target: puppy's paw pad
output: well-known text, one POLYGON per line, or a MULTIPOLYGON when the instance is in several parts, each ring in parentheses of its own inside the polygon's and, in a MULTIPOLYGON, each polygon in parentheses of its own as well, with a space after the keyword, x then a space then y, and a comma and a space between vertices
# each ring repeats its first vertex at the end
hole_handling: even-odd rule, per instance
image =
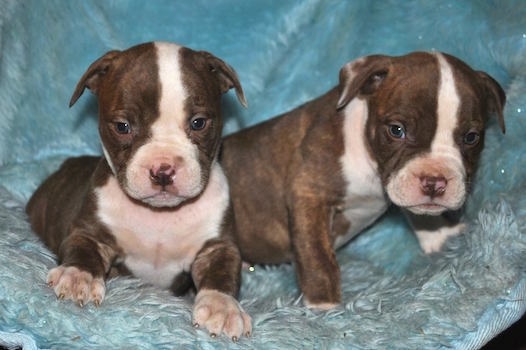
POLYGON ((75 302, 80 306, 84 306, 92 300, 96 306, 100 305, 105 296, 105 286, 103 278, 94 278, 89 272, 83 271, 73 266, 66 267, 61 265, 50 270, 47 277, 47 283, 52 288, 59 299, 68 299, 75 302))
POLYGON ((209 290, 202 290, 197 294, 193 312, 194 324, 207 329, 212 337, 223 333, 236 342, 242 335, 247 336, 251 334, 252 329, 250 316, 246 313, 236 299, 229 295, 217 291, 209 290))

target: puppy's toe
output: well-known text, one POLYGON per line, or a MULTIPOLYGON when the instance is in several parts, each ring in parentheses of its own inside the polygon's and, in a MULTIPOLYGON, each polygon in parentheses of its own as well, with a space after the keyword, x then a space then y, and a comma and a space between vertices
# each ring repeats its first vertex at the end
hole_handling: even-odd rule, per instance
POLYGON ((47 283, 49 287, 54 288, 55 288, 63 273, 65 269, 62 265, 58 267, 54 268, 49 271, 47 277, 47 283))
POLYGON ((229 295, 217 291, 209 290, 200 290, 196 297, 193 314, 194 320, 194 324, 198 325, 207 329, 212 337, 223 333, 235 341, 237 341, 243 335, 250 335, 252 330, 251 325, 251 318, 243 309, 236 299, 229 295))
POLYGON ((105 284, 103 279, 101 278, 95 278, 92 283, 91 286, 90 291, 91 295, 91 299, 97 307, 101 304, 105 296, 105 284))
POLYGON ((98 306, 103 300, 105 293, 105 289, 104 280, 101 278, 95 278, 89 273, 72 266, 67 267, 62 265, 53 269, 48 273, 47 282, 49 286, 53 288, 55 293, 59 299, 69 299, 75 302, 80 306, 83 306, 92 301, 98 306))
POLYGON ((239 340, 239 332, 236 330, 242 330, 241 335, 250 336, 252 330, 251 325, 251 318, 244 312, 239 313, 241 314, 235 313, 231 313, 228 317, 224 325, 225 333, 235 341, 239 340))

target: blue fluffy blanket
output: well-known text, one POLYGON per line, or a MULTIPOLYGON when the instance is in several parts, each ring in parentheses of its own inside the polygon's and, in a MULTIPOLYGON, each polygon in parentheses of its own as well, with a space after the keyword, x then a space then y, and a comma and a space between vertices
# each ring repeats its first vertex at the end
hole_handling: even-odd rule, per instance
POLYGON ((526 163, 526 3, 522 1, 378 1, 362 0, 244 1, 240 0, 138 1, 0 0, 0 346, 34 348, 130 348, 149 349, 198 348, 203 349, 230 348, 439 349, 443 348, 476 349, 517 320, 526 310, 526 163), (508 97, 505 114, 508 133, 502 136, 495 122, 489 126, 482 163, 466 208, 467 232, 448 241, 445 252, 429 257, 422 254, 415 239, 395 208, 375 225, 337 253, 342 273, 344 304, 330 312, 312 312, 302 305, 292 266, 260 267, 244 272, 240 300, 253 319, 253 335, 235 344, 226 338, 211 339, 208 334, 191 326, 191 297, 177 298, 129 277, 109 280, 106 299, 102 306, 80 308, 71 303, 58 301, 44 281, 48 269, 56 264, 55 258, 31 232, 23 208, 34 188, 69 155, 100 154, 96 122, 96 99, 88 94, 72 109, 66 108, 74 86, 89 64, 108 50, 126 48, 138 42, 165 40, 210 51, 227 61, 237 70, 249 103, 247 111, 237 106, 231 93, 225 97, 226 133, 276 115, 319 95, 337 83, 338 70, 346 62, 363 55, 378 53, 397 55, 416 50, 440 50, 456 55, 477 69, 487 71, 504 86, 508 97))

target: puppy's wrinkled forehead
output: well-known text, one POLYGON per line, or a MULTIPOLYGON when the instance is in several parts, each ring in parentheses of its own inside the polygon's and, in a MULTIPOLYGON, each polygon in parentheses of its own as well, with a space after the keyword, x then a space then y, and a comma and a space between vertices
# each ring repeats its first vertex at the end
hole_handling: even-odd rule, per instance
POLYGON ((113 59, 113 65, 100 87, 99 99, 102 115, 112 114, 116 111, 103 110, 108 108, 117 109, 121 108, 132 109, 146 121, 152 121, 163 113, 186 115, 193 113, 192 109, 201 107, 207 110, 214 110, 220 107, 220 96, 217 92, 219 88, 216 81, 210 79, 210 67, 205 58, 192 50, 172 43, 154 42, 137 46, 122 52, 113 59))
POLYGON ((426 112, 422 114, 434 115, 436 112, 438 91, 440 80, 440 70, 438 62, 435 56, 427 53, 416 53, 402 57, 393 57, 388 76, 382 84, 382 88, 378 90, 373 102, 377 108, 379 115, 386 116, 398 113, 405 115, 412 110, 416 108, 418 112, 426 112))
POLYGON ((389 117, 396 113, 411 119, 417 114, 426 120, 426 125, 430 128, 435 128, 437 119, 442 118, 452 118, 452 115, 463 116, 469 119, 480 117, 482 120, 486 112, 479 109, 483 104, 481 100, 486 94, 481 84, 479 75, 463 62, 450 55, 439 53, 416 52, 405 56, 393 57, 389 69, 389 74, 378 91, 372 102, 377 109, 379 115, 389 117), (453 104, 458 104, 458 109, 453 108, 453 104))
POLYGON ((128 114, 132 113, 140 115, 146 119, 151 119, 158 115, 158 102, 160 98, 161 92, 159 81, 158 57, 154 42, 137 46, 119 53, 112 58, 111 69, 104 73, 104 79, 101 79, 97 94, 99 101, 100 117, 109 117, 117 113, 122 112, 128 114))

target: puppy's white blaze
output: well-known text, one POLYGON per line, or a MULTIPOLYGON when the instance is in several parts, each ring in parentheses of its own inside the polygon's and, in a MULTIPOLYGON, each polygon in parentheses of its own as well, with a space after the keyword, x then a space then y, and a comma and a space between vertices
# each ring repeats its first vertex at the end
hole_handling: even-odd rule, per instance
POLYGON ((369 155, 365 141, 365 127, 368 114, 367 103, 363 100, 355 98, 345 107, 343 131, 344 141, 344 153, 340 159, 343 175, 347 183, 346 196, 353 199, 346 202, 343 210, 345 216, 350 222, 351 226, 347 234, 337 237, 334 246, 338 247, 344 244, 350 239, 375 221, 387 209, 387 202, 384 195, 380 177, 378 175, 376 162, 369 155))
POLYGON ((168 152, 177 152, 177 156, 183 157, 183 172, 178 173, 179 180, 176 180, 176 186, 180 185, 186 188, 184 192, 191 196, 196 195, 202 190, 201 185, 201 168, 198 162, 198 147, 190 141, 185 131, 185 125, 188 121, 188 116, 184 108, 184 102, 188 95, 182 82, 179 54, 180 47, 170 43, 156 43, 158 52, 159 68, 159 74, 161 86, 161 94, 159 110, 160 114, 160 118, 152 126, 152 142, 165 143, 166 147, 169 148, 168 152))
POLYGON ((436 55, 438 60, 440 69, 440 83, 438 95, 437 117, 438 117, 436 134, 431 145, 431 153, 438 159, 448 159, 450 173, 454 176, 454 181, 450 181, 449 188, 449 201, 456 210, 463 203, 466 194, 465 181, 466 173, 459 147, 455 142, 453 133, 457 126, 460 118, 459 112, 461 101, 455 82, 451 66, 442 54, 438 53, 436 55))
POLYGON ((437 119, 437 129, 431 147, 431 154, 438 156, 444 156, 448 158, 452 158, 456 160, 458 168, 463 170, 461 155, 453 137, 453 132, 458 122, 458 112, 460 104, 460 98, 454 80, 452 69, 442 54, 438 53, 436 55, 438 60, 440 69, 440 82, 438 94, 437 119))
MULTIPOLYGON (((153 139, 161 141, 165 140, 169 142, 175 138, 174 133, 180 137, 184 130, 183 124, 187 117, 184 111, 184 101, 187 97, 187 93, 182 83, 181 70, 179 62, 179 53, 180 47, 174 44, 161 42, 155 44, 157 49, 158 58, 159 74, 161 89, 161 94, 159 108, 160 118, 152 127, 153 139), (174 123, 174 119, 177 119, 177 123, 174 123)), ((187 138, 185 134, 183 139, 187 138)))

